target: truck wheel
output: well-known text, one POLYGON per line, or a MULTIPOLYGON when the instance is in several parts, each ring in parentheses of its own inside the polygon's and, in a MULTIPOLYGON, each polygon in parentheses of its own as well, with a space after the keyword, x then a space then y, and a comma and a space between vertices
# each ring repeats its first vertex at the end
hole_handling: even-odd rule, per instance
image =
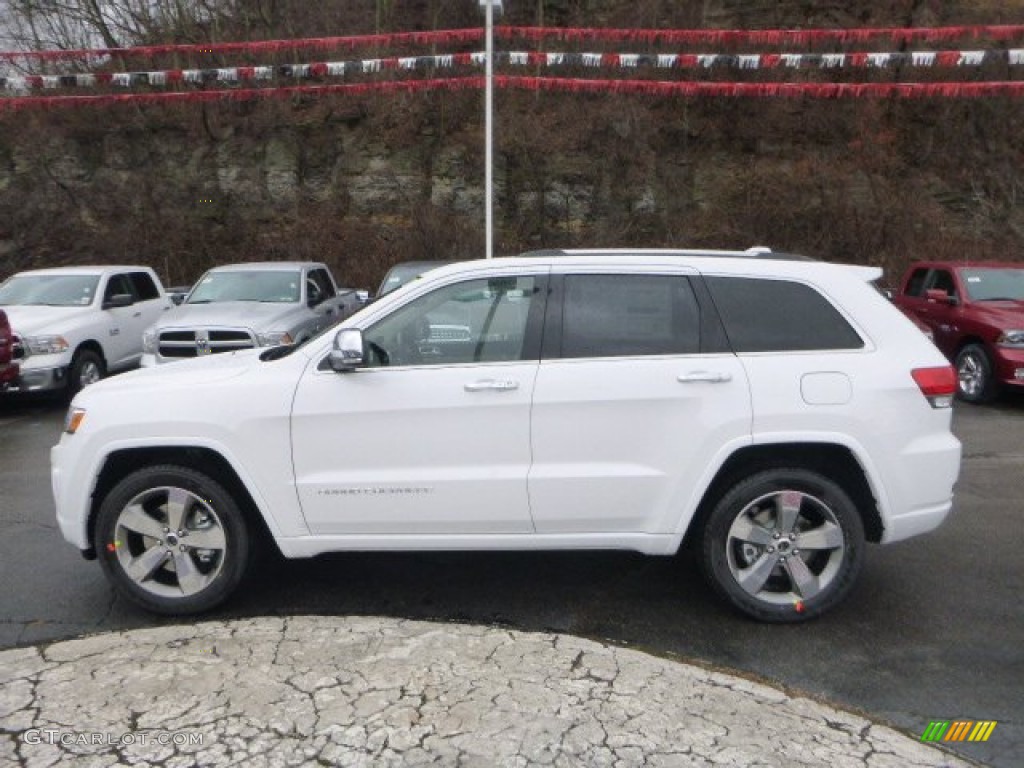
POLYGON ((82 389, 87 386, 95 383, 103 378, 105 374, 105 367, 102 357, 92 350, 86 349, 81 349, 75 353, 69 368, 67 387, 68 398, 70 399, 82 389))
POLYGON ((223 602, 237 587, 246 571, 251 552, 250 532, 244 516, 231 496, 220 484, 205 474, 185 467, 165 465, 140 469, 126 476, 103 498, 97 518, 94 544, 105 574, 119 593, 147 610, 167 615, 187 615, 208 610, 223 602))
POLYGON ((973 403, 983 403, 993 400, 998 392, 998 387, 993 374, 993 367, 987 351, 981 344, 973 343, 967 345, 958 353, 955 364, 957 372, 957 395, 965 401, 973 403))
POLYGON ((742 612, 759 620, 773 622, 798 622, 818 616, 842 600, 853 585, 862 564, 864 537, 862 520, 853 502, 839 485, 816 472, 797 468, 764 470, 738 483, 717 502, 702 532, 702 566, 713 588, 742 612))

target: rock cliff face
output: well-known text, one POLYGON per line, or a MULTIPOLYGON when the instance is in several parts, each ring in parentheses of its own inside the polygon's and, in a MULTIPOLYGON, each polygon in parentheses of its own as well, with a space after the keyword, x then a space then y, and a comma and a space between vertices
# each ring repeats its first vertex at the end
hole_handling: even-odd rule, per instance
MULTIPOLYGON (((1017 100, 847 101, 724 99, 676 100, 624 95, 498 93, 496 131, 497 253, 558 246, 745 247, 758 244, 840 260, 877 263, 897 271, 911 257, 1016 256, 1024 242, 1024 137, 1017 100)), ((128 260, 153 264, 169 283, 189 282, 211 264, 265 258, 315 258, 327 261, 352 285, 373 286, 390 263, 403 260, 476 258, 483 254, 483 141, 480 92, 312 99, 278 103, 92 108, 0 115, 0 278, 33 265, 128 260)), ((792 25, 802 22, 823 24, 950 23, 928 17, 930 4, 912 3, 891 18, 836 11, 800 16, 808 3, 733 3, 639 4, 637 24, 792 25), (654 7, 690 9, 655 15, 654 7)), ((584 12, 574 3, 538 3, 555 21, 578 22, 584 12)), ((591 3, 595 23, 625 23, 623 4, 591 3)))

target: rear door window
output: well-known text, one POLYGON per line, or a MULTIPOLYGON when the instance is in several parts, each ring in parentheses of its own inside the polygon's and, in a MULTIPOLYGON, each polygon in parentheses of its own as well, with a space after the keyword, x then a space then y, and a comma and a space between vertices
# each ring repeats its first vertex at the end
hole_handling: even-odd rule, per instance
POLYGON ((700 309, 688 278, 679 275, 618 274, 567 275, 564 279, 562 319, 562 336, 560 358, 570 358, 695 354, 700 351, 700 309))
POLYGON ((737 277, 706 277, 706 282, 721 317, 733 349, 736 353, 759 352, 859 349, 864 347, 863 340, 835 307, 815 289, 805 284, 786 280, 737 277))

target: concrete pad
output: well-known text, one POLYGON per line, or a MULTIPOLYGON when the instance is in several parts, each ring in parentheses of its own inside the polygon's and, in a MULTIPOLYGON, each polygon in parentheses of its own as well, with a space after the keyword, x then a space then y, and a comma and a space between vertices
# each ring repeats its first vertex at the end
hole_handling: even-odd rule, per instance
POLYGON ((483 627, 376 618, 294 617, 211 622, 98 635, 0 655, 0 763, 31 767, 69 764, 95 766, 288 766, 312 763, 351 766, 610 766, 811 766, 887 768, 971 765, 966 762, 869 720, 751 681, 626 649, 567 636, 483 627))

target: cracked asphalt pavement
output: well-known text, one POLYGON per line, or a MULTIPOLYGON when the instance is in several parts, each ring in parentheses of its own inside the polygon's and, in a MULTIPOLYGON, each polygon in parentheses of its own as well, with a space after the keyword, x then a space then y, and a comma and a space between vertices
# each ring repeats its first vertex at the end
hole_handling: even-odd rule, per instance
POLYGON ((0 653, 0 727, 9 737, 0 744, 0 761, 27 767, 63 764, 162 766, 282 766, 311 764, 355 766, 715 766, 955 767, 969 764, 865 719, 766 686, 635 651, 568 636, 379 618, 294 617, 253 619, 116 633, 0 653))
MULTIPOLYGON (((670 765, 954 765, 953 758, 917 742, 930 720, 995 720, 998 724, 987 742, 950 744, 958 757, 999 768, 1017 768, 1024 753, 1024 601, 1024 525, 1024 395, 982 408, 957 405, 953 427, 964 442, 965 457, 954 515, 940 530, 915 540, 868 550, 862 578, 846 602, 820 620, 797 626, 768 626, 745 620, 713 598, 690 557, 652 558, 626 553, 352 553, 294 562, 273 561, 207 624, 185 626, 140 612, 114 596, 95 563, 87 563, 59 537, 49 490, 48 451, 59 435, 64 408, 41 401, 0 403, 0 650, 0 684, 0 764, 49 765, 60 756, 51 745, 26 743, 25 731, 34 724, 67 732, 117 734, 177 726, 206 734, 202 764, 248 763, 248 744, 257 764, 287 764, 286 744, 306 762, 336 763, 345 748, 353 765, 406 764, 444 756, 440 764, 491 765, 631 765, 633 741, 612 742, 613 730, 651 736, 636 746, 670 765), (371 664, 385 651, 356 651, 363 642, 410 655, 401 668, 371 664), (345 725, 314 719, 327 700, 354 714, 345 725), (602 691, 593 680, 614 667, 622 693, 605 684, 603 701, 576 690, 602 691), (375 675, 407 676, 407 688, 358 687, 375 675), (662 670, 648 676, 650 691, 628 693, 635 666, 662 670), (407 710, 434 728, 428 733, 396 725, 407 710), (401 740, 414 731, 435 751, 421 754, 401 740), (702 696, 715 694, 724 709, 712 713, 702 696), (299 673, 329 681, 321 693, 299 673), (535 650, 521 655, 514 670, 515 644, 535 650), (419 709, 410 703, 434 681, 419 709), (757 735, 778 718, 782 731, 757 735), (491 752, 458 751, 468 742, 491 752), (384 754, 400 743, 402 759, 384 754), (560 758, 541 750, 558 743, 560 758), (836 708, 826 716, 814 701, 836 708)), ((186 746, 146 751, 139 745, 74 745, 86 765, 107 766, 138 759, 165 765, 194 765, 197 753, 186 746)))

